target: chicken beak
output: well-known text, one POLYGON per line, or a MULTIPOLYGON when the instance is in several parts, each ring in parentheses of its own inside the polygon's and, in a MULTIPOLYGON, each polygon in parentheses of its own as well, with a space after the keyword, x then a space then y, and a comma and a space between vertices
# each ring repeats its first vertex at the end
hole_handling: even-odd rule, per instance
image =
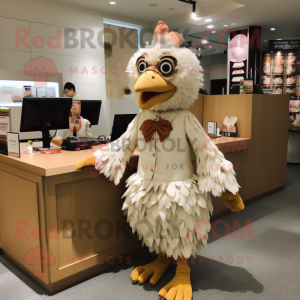
POLYGON ((140 93, 138 101, 139 108, 142 110, 146 110, 149 109, 155 105, 172 97, 176 90, 176 87, 172 84, 164 79, 163 79, 161 75, 154 71, 145 71, 141 77, 137 81, 134 88, 135 92, 140 93))

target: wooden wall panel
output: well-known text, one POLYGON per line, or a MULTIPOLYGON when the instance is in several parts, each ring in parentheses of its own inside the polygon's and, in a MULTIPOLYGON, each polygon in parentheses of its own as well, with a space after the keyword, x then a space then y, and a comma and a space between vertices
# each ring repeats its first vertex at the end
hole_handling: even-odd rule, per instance
POLYGON ((204 100, 204 96, 200 94, 198 98, 188 110, 189 111, 194 114, 201 124, 202 126, 203 124, 203 116, 204 100))
POLYGON ((227 115, 229 117, 235 116, 238 119, 237 124, 237 136, 244 138, 251 138, 252 109, 252 95, 213 95, 209 96, 204 96, 204 106, 203 123, 203 127, 207 133, 208 121, 213 121, 217 122, 217 126, 222 132, 222 127, 223 121, 227 115))

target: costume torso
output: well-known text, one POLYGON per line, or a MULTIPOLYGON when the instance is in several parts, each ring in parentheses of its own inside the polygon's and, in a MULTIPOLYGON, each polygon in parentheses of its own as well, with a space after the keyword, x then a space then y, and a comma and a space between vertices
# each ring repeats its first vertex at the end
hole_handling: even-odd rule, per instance
POLYGON ((164 112, 159 112, 148 110, 141 112, 139 118, 138 127, 139 129, 145 120, 157 120, 160 118, 171 122, 173 129, 168 137, 161 143, 157 132, 156 130, 151 140, 147 144, 140 129, 138 133, 138 146, 139 154, 138 175, 144 179, 163 182, 173 182, 185 180, 193 177, 193 169, 191 164, 190 145, 186 135, 185 126, 185 110, 172 110, 164 112))

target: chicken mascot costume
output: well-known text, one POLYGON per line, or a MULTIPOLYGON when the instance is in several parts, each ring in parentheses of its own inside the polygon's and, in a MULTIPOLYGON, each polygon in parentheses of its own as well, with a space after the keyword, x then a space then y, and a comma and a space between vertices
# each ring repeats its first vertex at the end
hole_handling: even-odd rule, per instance
POLYGON ((131 89, 135 91, 136 102, 142 111, 135 118, 128 127, 126 132, 115 142, 113 142, 108 152, 96 151, 92 159, 88 158, 77 165, 77 171, 92 165, 117 185, 124 173, 126 166, 136 147, 139 151, 138 171, 127 179, 127 190, 124 195, 125 200, 122 208, 132 229, 149 249, 157 253, 159 258, 149 264, 135 268, 130 275, 133 284, 143 284, 148 278, 153 287, 163 275, 173 257, 177 262, 176 276, 159 292, 159 299, 178 300, 192 300, 192 288, 190 278, 190 269, 186 260, 191 256, 196 256, 207 244, 207 235, 211 228, 209 220, 213 209, 210 194, 223 197, 226 206, 232 210, 240 212, 244 209, 244 204, 238 193, 239 188, 232 165, 209 138, 194 115, 187 110, 198 97, 198 92, 203 80, 202 69, 196 56, 188 49, 178 47, 183 41, 182 34, 169 32, 166 24, 160 21, 155 30, 152 44, 136 52, 129 61, 128 70, 131 81, 131 89), (190 152, 192 147, 196 155, 197 175, 193 172, 190 152))

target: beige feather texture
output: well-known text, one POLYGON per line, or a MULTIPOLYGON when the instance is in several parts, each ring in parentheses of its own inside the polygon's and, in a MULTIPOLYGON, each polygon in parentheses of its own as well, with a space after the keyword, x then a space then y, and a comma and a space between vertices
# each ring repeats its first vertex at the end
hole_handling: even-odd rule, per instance
POLYGON ((238 191, 239 187, 235 177, 235 172, 232 164, 230 161, 226 160, 223 154, 212 141, 205 132, 203 128, 195 116, 191 112, 186 111, 185 129, 189 140, 196 154, 196 159, 199 189, 203 193, 207 193, 211 192, 214 196, 221 196, 226 189, 235 195, 238 191))
MULTIPOLYGON (((159 182, 142 178, 136 173, 127 179, 127 189, 124 195, 125 199, 123 209, 132 228, 133 232, 137 232, 138 236, 151 252, 163 253, 174 258, 196 256, 207 244, 207 236, 211 227, 209 221, 213 208, 210 197, 210 192, 217 197, 226 189, 235 194, 239 189, 231 163, 224 158, 224 156, 206 134, 201 125, 194 115, 185 110, 185 127, 186 135, 196 154, 197 160, 197 175, 179 182, 159 182)), ((188 109, 193 102, 198 98, 198 90, 202 86, 203 78, 202 69, 196 56, 188 49, 176 48, 168 37, 158 37, 150 46, 135 53, 130 60, 127 70, 131 80, 130 88, 134 92, 134 86, 140 75, 137 70, 136 63, 138 57, 144 55, 148 65, 156 66, 160 60, 161 56, 167 54, 174 56, 178 62, 175 73, 171 77, 163 78, 176 86, 176 91, 172 97, 153 106, 150 110, 163 111, 178 109, 188 109)), ((98 151, 94 154, 96 158, 96 168, 117 185, 124 173, 126 166, 136 147, 138 139, 138 127, 139 115, 137 115, 121 138, 115 142, 111 144, 111 149, 107 152, 98 151)), ((136 101, 139 95, 135 93, 136 101)))
POLYGON ((166 111, 172 109, 188 109, 198 97, 199 88, 203 86, 203 70, 198 59, 194 53, 188 49, 184 48, 178 48, 169 46, 171 42, 167 36, 166 39, 160 39, 159 42, 153 41, 151 46, 141 49, 133 55, 129 62, 127 69, 130 79, 130 88, 133 92, 136 102, 138 101, 139 93, 134 92, 134 88, 135 84, 141 75, 138 71, 136 65, 137 60, 140 56, 144 56, 149 66, 156 66, 159 62, 161 57, 166 54, 171 55, 176 58, 177 62, 176 71, 172 76, 162 77, 167 81, 176 86, 176 91, 170 99, 159 103, 150 108, 150 110, 159 111, 166 111))
POLYGON ((300 115, 299 113, 296 117, 295 122, 294 120, 293 124, 295 127, 300 127, 300 115))
POLYGON ((139 115, 137 115, 133 121, 129 124, 127 129, 125 133, 117 140, 108 145, 109 147, 106 152, 98 150, 92 155, 96 156, 96 163, 95 168, 103 174, 117 185, 118 185, 126 169, 126 165, 136 148, 137 143, 138 139, 138 125, 139 115))
POLYGON ((207 244, 208 233, 211 227, 209 222, 210 214, 213 210, 209 194, 200 191, 196 176, 187 180, 176 182, 157 182, 143 179, 137 174, 133 174, 127 181, 127 190, 124 195, 125 201, 122 208, 127 216, 127 220, 132 228, 133 232, 137 232, 139 239, 142 239, 144 244, 149 248, 150 252, 163 253, 170 257, 187 257, 198 255, 207 244))

